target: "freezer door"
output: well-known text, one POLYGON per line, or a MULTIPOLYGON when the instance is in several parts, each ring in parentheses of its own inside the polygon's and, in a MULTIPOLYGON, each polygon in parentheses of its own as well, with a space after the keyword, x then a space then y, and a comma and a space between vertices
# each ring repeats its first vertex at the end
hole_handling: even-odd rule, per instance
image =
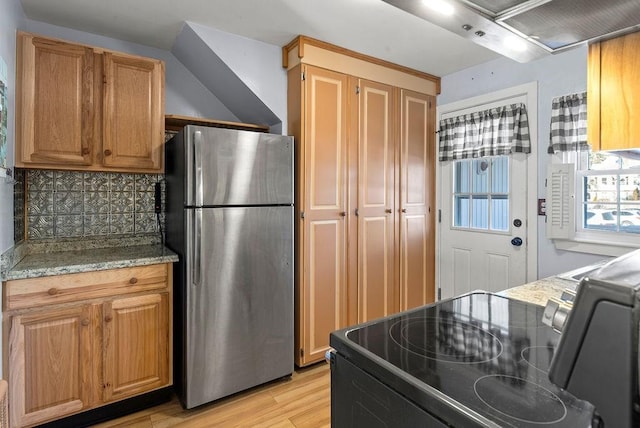
POLYGON ((186 156, 186 191, 186 206, 260 205, 293 204, 293 141, 292 137, 254 132, 205 127, 187 126, 183 131, 187 133, 186 156))
POLYGON ((273 207, 221 208, 192 209, 188 238, 192 263, 188 263, 188 274, 186 315, 186 396, 182 399, 188 409, 292 373, 293 367, 293 207, 273 207))

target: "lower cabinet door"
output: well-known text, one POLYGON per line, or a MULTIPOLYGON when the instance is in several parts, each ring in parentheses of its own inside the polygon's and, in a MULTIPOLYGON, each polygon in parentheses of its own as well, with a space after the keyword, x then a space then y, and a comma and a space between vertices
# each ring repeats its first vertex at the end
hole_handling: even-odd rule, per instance
POLYGON ((103 314, 104 372, 103 378, 104 402, 113 401, 168 385, 170 380, 169 293, 161 293, 118 299, 103 304, 103 314))
POLYGON ((10 412, 11 426, 29 426, 75 413, 90 406, 92 382, 91 353, 91 321, 92 305, 84 304, 75 307, 12 317, 10 322, 9 341, 9 357, 10 361, 9 382, 10 412))

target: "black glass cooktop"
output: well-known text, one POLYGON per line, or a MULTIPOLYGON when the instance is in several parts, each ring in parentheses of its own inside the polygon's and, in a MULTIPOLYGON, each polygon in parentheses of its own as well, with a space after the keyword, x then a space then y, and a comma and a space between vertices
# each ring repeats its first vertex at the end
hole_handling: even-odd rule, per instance
POLYGON ((467 413, 481 421, 485 419, 501 426, 558 426, 575 427, 590 426, 594 406, 563 391, 548 380, 548 369, 560 335, 541 323, 543 308, 492 294, 474 293, 409 312, 389 317, 352 329, 343 330, 332 338, 332 346, 363 369, 373 371, 373 375, 424 407, 438 415, 439 409, 445 409, 440 417, 446 421, 446 414, 452 411, 467 413))

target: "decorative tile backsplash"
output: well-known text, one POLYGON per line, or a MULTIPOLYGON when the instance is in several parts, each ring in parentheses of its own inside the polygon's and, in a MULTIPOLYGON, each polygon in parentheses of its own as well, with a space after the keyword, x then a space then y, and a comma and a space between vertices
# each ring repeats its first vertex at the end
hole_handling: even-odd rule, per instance
POLYGON ((14 240, 17 245, 24 240, 25 228, 25 174, 25 170, 21 169, 15 169, 14 172, 14 240))
MULTIPOLYGON (((23 173, 26 184, 26 211, 27 239, 65 238, 72 237, 92 237, 108 235, 123 235, 151 233, 158 232, 157 218, 154 209, 154 187, 156 182, 162 182, 162 174, 136 174, 93 172, 82 172, 39 170, 27 170, 23 173)), ((16 219, 16 236, 18 231, 18 219, 16 219)))

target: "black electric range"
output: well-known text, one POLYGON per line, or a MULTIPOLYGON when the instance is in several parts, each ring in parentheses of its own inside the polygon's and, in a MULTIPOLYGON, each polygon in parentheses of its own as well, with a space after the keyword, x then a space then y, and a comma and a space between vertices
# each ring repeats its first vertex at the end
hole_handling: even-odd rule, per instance
POLYGON ((332 427, 393 427, 433 426, 478 427, 583 427, 598 426, 594 408, 590 403, 578 399, 550 382, 548 378, 548 369, 560 335, 540 322, 544 308, 493 294, 473 293, 332 333, 330 341, 333 351, 330 356, 332 375, 332 427))

